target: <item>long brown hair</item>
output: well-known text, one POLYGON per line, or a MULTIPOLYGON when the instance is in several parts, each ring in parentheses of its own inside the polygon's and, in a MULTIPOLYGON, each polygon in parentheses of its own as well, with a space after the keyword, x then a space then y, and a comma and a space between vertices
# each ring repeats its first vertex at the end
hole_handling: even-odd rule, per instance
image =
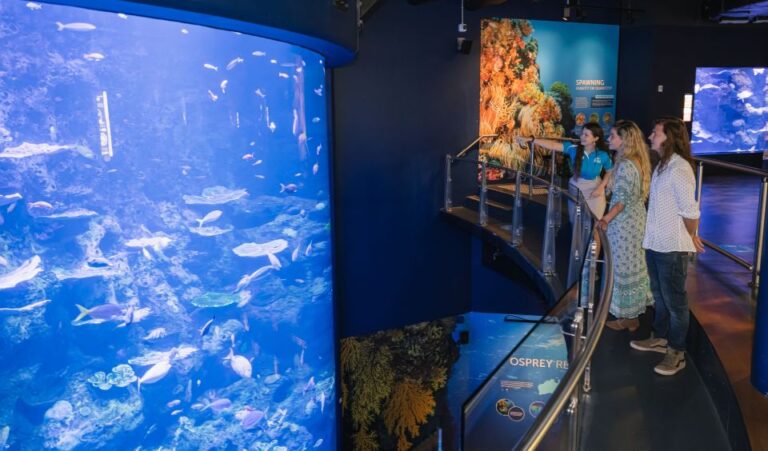
POLYGON ((689 134, 685 125, 679 118, 665 117, 655 121, 653 126, 662 125, 666 138, 660 147, 660 158, 658 166, 658 172, 660 173, 664 171, 672 155, 676 153, 694 168, 694 164, 691 151, 689 134))
MULTIPOLYGON (((604 132, 601 126, 593 121, 584 125, 584 128, 588 129, 597 140, 595 144, 595 151, 600 150, 608 151, 608 146, 605 140, 604 132)), ((577 150, 574 165, 574 173, 576 178, 581 178, 581 166, 585 151, 584 147, 580 141, 577 146, 577 150)))
POLYGON ((619 165, 623 164, 625 159, 631 161, 635 164, 641 179, 642 196, 644 200, 648 198, 650 189, 651 169, 648 147, 642 132, 635 122, 627 120, 619 120, 612 127, 621 138, 623 143, 621 148, 617 153, 615 164, 616 168, 611 173, 609 183, 609 187, 613 189, 615 182, 615 178, 619 165))

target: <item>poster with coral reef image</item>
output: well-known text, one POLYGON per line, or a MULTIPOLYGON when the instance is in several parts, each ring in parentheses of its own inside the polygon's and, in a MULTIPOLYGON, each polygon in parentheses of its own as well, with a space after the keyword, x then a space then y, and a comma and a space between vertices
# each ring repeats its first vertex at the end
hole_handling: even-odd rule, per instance
MULTIPOLYGON (((578 137, 585 123, 596 122, 607 132, 614 123, 619 31, 618 26, 514 19, 488 19, 481 22, 480 93, 480 135, 498 135, 481 141, 480 153, 490 164, 515 169, 524 167, 531 159, 528 147, 516 141, 517 136, 578 137)), ((544 160, 551 152, 537 147, 534 156, 535 172, 544 174, 544 160)), ((498 180, 504 176, 505 170, 493 169, 488 171, 489 180, 498 180)))

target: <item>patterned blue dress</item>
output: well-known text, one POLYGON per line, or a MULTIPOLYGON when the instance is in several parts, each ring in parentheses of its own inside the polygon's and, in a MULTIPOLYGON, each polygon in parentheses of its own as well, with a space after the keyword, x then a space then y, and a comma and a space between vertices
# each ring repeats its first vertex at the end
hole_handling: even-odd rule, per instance
POLYGON ((631 160, 623 160, 615 170, 610 207, 620 203, 624 205, 624 209, 609 224, 607 232, 612 254, 614 273, 614 282, 610 311, 616 318, 634 318, 645 312, 646 307, 653 304, 649 278, 642 242, 646 223, 646 212, 642 190, 642 182, 640 172, 631 160))

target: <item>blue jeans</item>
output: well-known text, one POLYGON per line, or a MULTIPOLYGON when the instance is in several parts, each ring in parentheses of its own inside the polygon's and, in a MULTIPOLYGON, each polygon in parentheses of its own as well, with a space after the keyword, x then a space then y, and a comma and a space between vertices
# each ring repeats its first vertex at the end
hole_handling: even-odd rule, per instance
POLYGON ((685 351, 686 338, 689 325, 689 309, 685 284, 687 273, 688 253, 682 252, 661 253, 646 249, 646 259, 650 280, 650 284, 655 303, 655 314, 652 328, 656 338, 667 338, 669 347, 679 351, 685 351))

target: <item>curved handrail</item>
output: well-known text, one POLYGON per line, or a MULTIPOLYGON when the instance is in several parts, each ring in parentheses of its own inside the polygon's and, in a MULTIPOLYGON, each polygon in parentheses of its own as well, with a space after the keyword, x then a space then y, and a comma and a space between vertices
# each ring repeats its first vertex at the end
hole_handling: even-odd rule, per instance
POLYGON ((498 134, 492 134, 488 135, 481 135, 476 138, 473 142, 468 145, 454 156, 455 159, 459 159, 463 157, 481 140, 485 138, 493 138, 498 137, 498 134))
POLYGON ((535 449, 541 442, 548 431, 554 423, 580 381, 588 365, 600 339, 608 313, 613 287, 613 267, 611 263, 611 250, 605 231, 595 227, 605 256, 606 266, 606 283, 601 296, 596 318, 589 326, 595 326, 589 331, 583 351, 576 362, 570 366, 560 383, 552 394, 550 400, 545 406, 532 426, 519 442, 518 449, 527 450, 535 449))

